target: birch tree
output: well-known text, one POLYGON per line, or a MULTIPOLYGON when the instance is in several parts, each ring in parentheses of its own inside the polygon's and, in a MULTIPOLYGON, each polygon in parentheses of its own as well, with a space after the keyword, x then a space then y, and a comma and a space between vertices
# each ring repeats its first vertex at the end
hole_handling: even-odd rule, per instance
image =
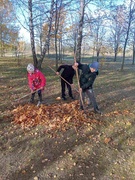
POLYGON ((16 26, 15 21, 16 20, 13 15, 14 10, 13 9, 12 3, 8 0, 4 1, 6 0, 1 0, 0 3, 0 50, 1 56, 4 56, 5 51, 9 50, 13 47, 14 43, 14 42, 18 40, 19 28, 16 26))
POLYGON ((116 62, 118 53, 119 53, 119 50, 122 45, 122 40, 124 33, 124 21, 123 16, 124 18, 124 13, 123 6, 116 6, 112 13, 110 14, 111 18, 110 23, 111 21, 110 26, 110 36, 109 40, 113 48, 114 52, 114 62, 116 62))
POLYGON ((79 19, 78 34, 77 42, 76 53, 76 60, 80 62, 81 58, 81 49, 83 34, 83 30, 84 18, 85 4, 85 0, 80 0, 80 10, 79 19))
POLYGON ((33 13, 32 6, 33 8, 32 4, 32 0, 28 0, 28 4, 29 16, 29 23, 30 37, 31 46, 32 54, 35 68, 36 66, 37 68, 38 62, 36 54, 35 42, 34 29, 33 17, 33 13))
POLYGON ((106 21, 102 12, 99 9, 98 13, 96 10, 96 16, 97 17, 93 18, 92 27, 92 31, 91 29, 92 35, 94 48, 96 52, 96 57, 98 62, 99 61, 99 57, 103 46, 104 46, 106 31, 104 23, 106 21))
POLYGON ((43 49, 40 60, 39 61, 38 65, 40 68, 43 61, 49 46, 51 34, 52 24, 53 17, 54 11, 54 0, 51 0, 50 15, 48 25, 48 30, 46 40, 44 44, 43 49))
MULTIPOLYGON (((39 25, 40 23, 39 18, 40 20, 42 15, 43 17, 44 13, 40 14, 39 7, 41 3, 40 1, 32 0, 19 0, 21 1, 11 0, 13 1, 15 6, 18 8, 19 12, 19 14, 23 20, 20 21, 19 16, 17 17, 19 24, 28 31, 30 35, 31 51, 32 52, 33 62, 35 67, 41 68, 42 63, 47 52, 50 41, 51 30, 52 26, 52 22, 54 10, 54 0, 44 1, 44 0, 42 1, 43 7, 47 9, 45 13, 46 13, 47 20, 44 20, 44 22, 46 22, 48 26, 46 38, 43 45, 41 45, 42 51, 41 49, 41 54, 39 60, 37 57, 36 41, 37 35, 36 29, 39 25), (49 8, 49 9, 46 8, 50 7, 49 8)), ((43 28, 42 24, 40 27, 41 28, 43 28)), ((41 30, 42 33, 42 29, 41 30)))
POLYGON ((127 15, 125 19, 125 40, 123 50, 123 55, 121 67, 121 72, 124 68, 125 60, 126 49, 129 37, 129 35, 131 24, 132 23, 135 12, 135 4, 134 0, 130 0, 129 2, 129 6, 127 10, 127 15))
POLYGON ((133 50, 133 54, 132 63, 134 66, 135 62, 135 31, 134 29, 133 36, 133 44, 132 46, 133 50))
POLYGON ((43 48, 39 61, 37 59, 35 46, 35 42, 34 29, 33 17, 33 13, 32 6, 33 8, 32 0, 28 0, 29 17, 29 24, 30 34, 31 46, 33 59, 35 67, 41 68, 41 65, 45 56, 46 52, 47 52, 50 40, 50 37, 52 25, 52 20, 54 9, 53 11, 54 7, 54 0, 51 1, 50 14, 50 16, 48 24, 48 31, 45 43, 43 47, 43 48))

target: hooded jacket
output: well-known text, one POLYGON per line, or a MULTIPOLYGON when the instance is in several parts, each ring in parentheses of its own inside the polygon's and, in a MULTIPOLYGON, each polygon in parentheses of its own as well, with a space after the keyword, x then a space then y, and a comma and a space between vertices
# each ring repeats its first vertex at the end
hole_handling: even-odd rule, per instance
POLYGON ((34 73, 30 74, 30 73, 27 74, 28 78, 28 79, 29 88, 32 90, 36 90, 40 89, 40 88, 45 86, 46 84, 46 79, 43 73, 37 69, 36 70, 35 68, 34 73))
POLYGON ((93 84, 95 80, 97 75, 98 75, 98 70, 94 72, 91 72, 89 66, 90 65, 78 63, 79 64, 78 67, 82 72, 81 71, 80 80, 80 86, 82 89, 84 91, 88 89, 92 89, 93 88, 93 84))

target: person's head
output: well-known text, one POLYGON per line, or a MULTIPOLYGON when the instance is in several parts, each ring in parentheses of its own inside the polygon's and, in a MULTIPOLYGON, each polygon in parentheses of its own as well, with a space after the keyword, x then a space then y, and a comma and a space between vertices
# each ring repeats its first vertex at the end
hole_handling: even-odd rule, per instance
POLYGON ((74 62, 73 67, 72 65, 73 69, 77 70, 76 69, 78 68, 79 64, 78 62, 74 62))
POLYGON ((89 64, 89 69, 90 67, 91 72, 94 72, 98 71, 99 65, 99 63, 95 61, 96 62, 94 62, 91 64, 89 64))
POLYGON ((76 70, 78 66, 78 63, 76 61, 72 66, 73 69, 76 70))
POLYGON ((75 67, 78 67, 79 65, 78 61, 77 63, 76 61, 74 64, 75 67))
POLYGON ((34 72, 34 68, 35 69, 33 64, 29 63, 27 66, 27 69, 28 73, 32 74, 34 72))

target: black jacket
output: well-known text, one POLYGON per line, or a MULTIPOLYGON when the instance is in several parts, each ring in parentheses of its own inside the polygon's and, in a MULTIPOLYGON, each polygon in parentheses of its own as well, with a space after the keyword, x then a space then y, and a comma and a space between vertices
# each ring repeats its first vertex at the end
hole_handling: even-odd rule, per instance
POLYGON ((81 71, 82 69, 82 72, 80 76, 80 86, 84 92, 86 89, 92 89, 94 81, 95 81, 97 74, 98 76, 98 71, 94 72, 91 72, 89 67, 90 66, 86 64, 81 64, 80 62, 78 67, 81 71))
POLYGON ((61 74, 61 75, 64 79, 68 81, 69 79, 71 84, 73 83, 73 76, 75 75, 75 71, 72 67, 72 65, 62 65, 58 67, 60 68, 57 69, 57 72, 59 72, 63 69, 62 73, 61 74))

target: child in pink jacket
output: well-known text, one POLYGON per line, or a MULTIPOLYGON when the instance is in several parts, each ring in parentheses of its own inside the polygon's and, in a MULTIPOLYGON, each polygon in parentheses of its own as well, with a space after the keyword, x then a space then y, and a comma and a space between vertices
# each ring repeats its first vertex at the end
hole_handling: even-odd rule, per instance
POLYGON ((31 91, 32 95, 31 96, 30 102, 33 103, 34 101, 35 94, 37 91, 39 99, 39 100, 37 105, 39 106, 42 102, 42 89, 43 91, 46 84, 46 79, 43 73, 37 69, 35 69, 33 64, 29 63, 31 64, 28 64, 27 69, 28 73, 27 74, 29 87, 31 91))

